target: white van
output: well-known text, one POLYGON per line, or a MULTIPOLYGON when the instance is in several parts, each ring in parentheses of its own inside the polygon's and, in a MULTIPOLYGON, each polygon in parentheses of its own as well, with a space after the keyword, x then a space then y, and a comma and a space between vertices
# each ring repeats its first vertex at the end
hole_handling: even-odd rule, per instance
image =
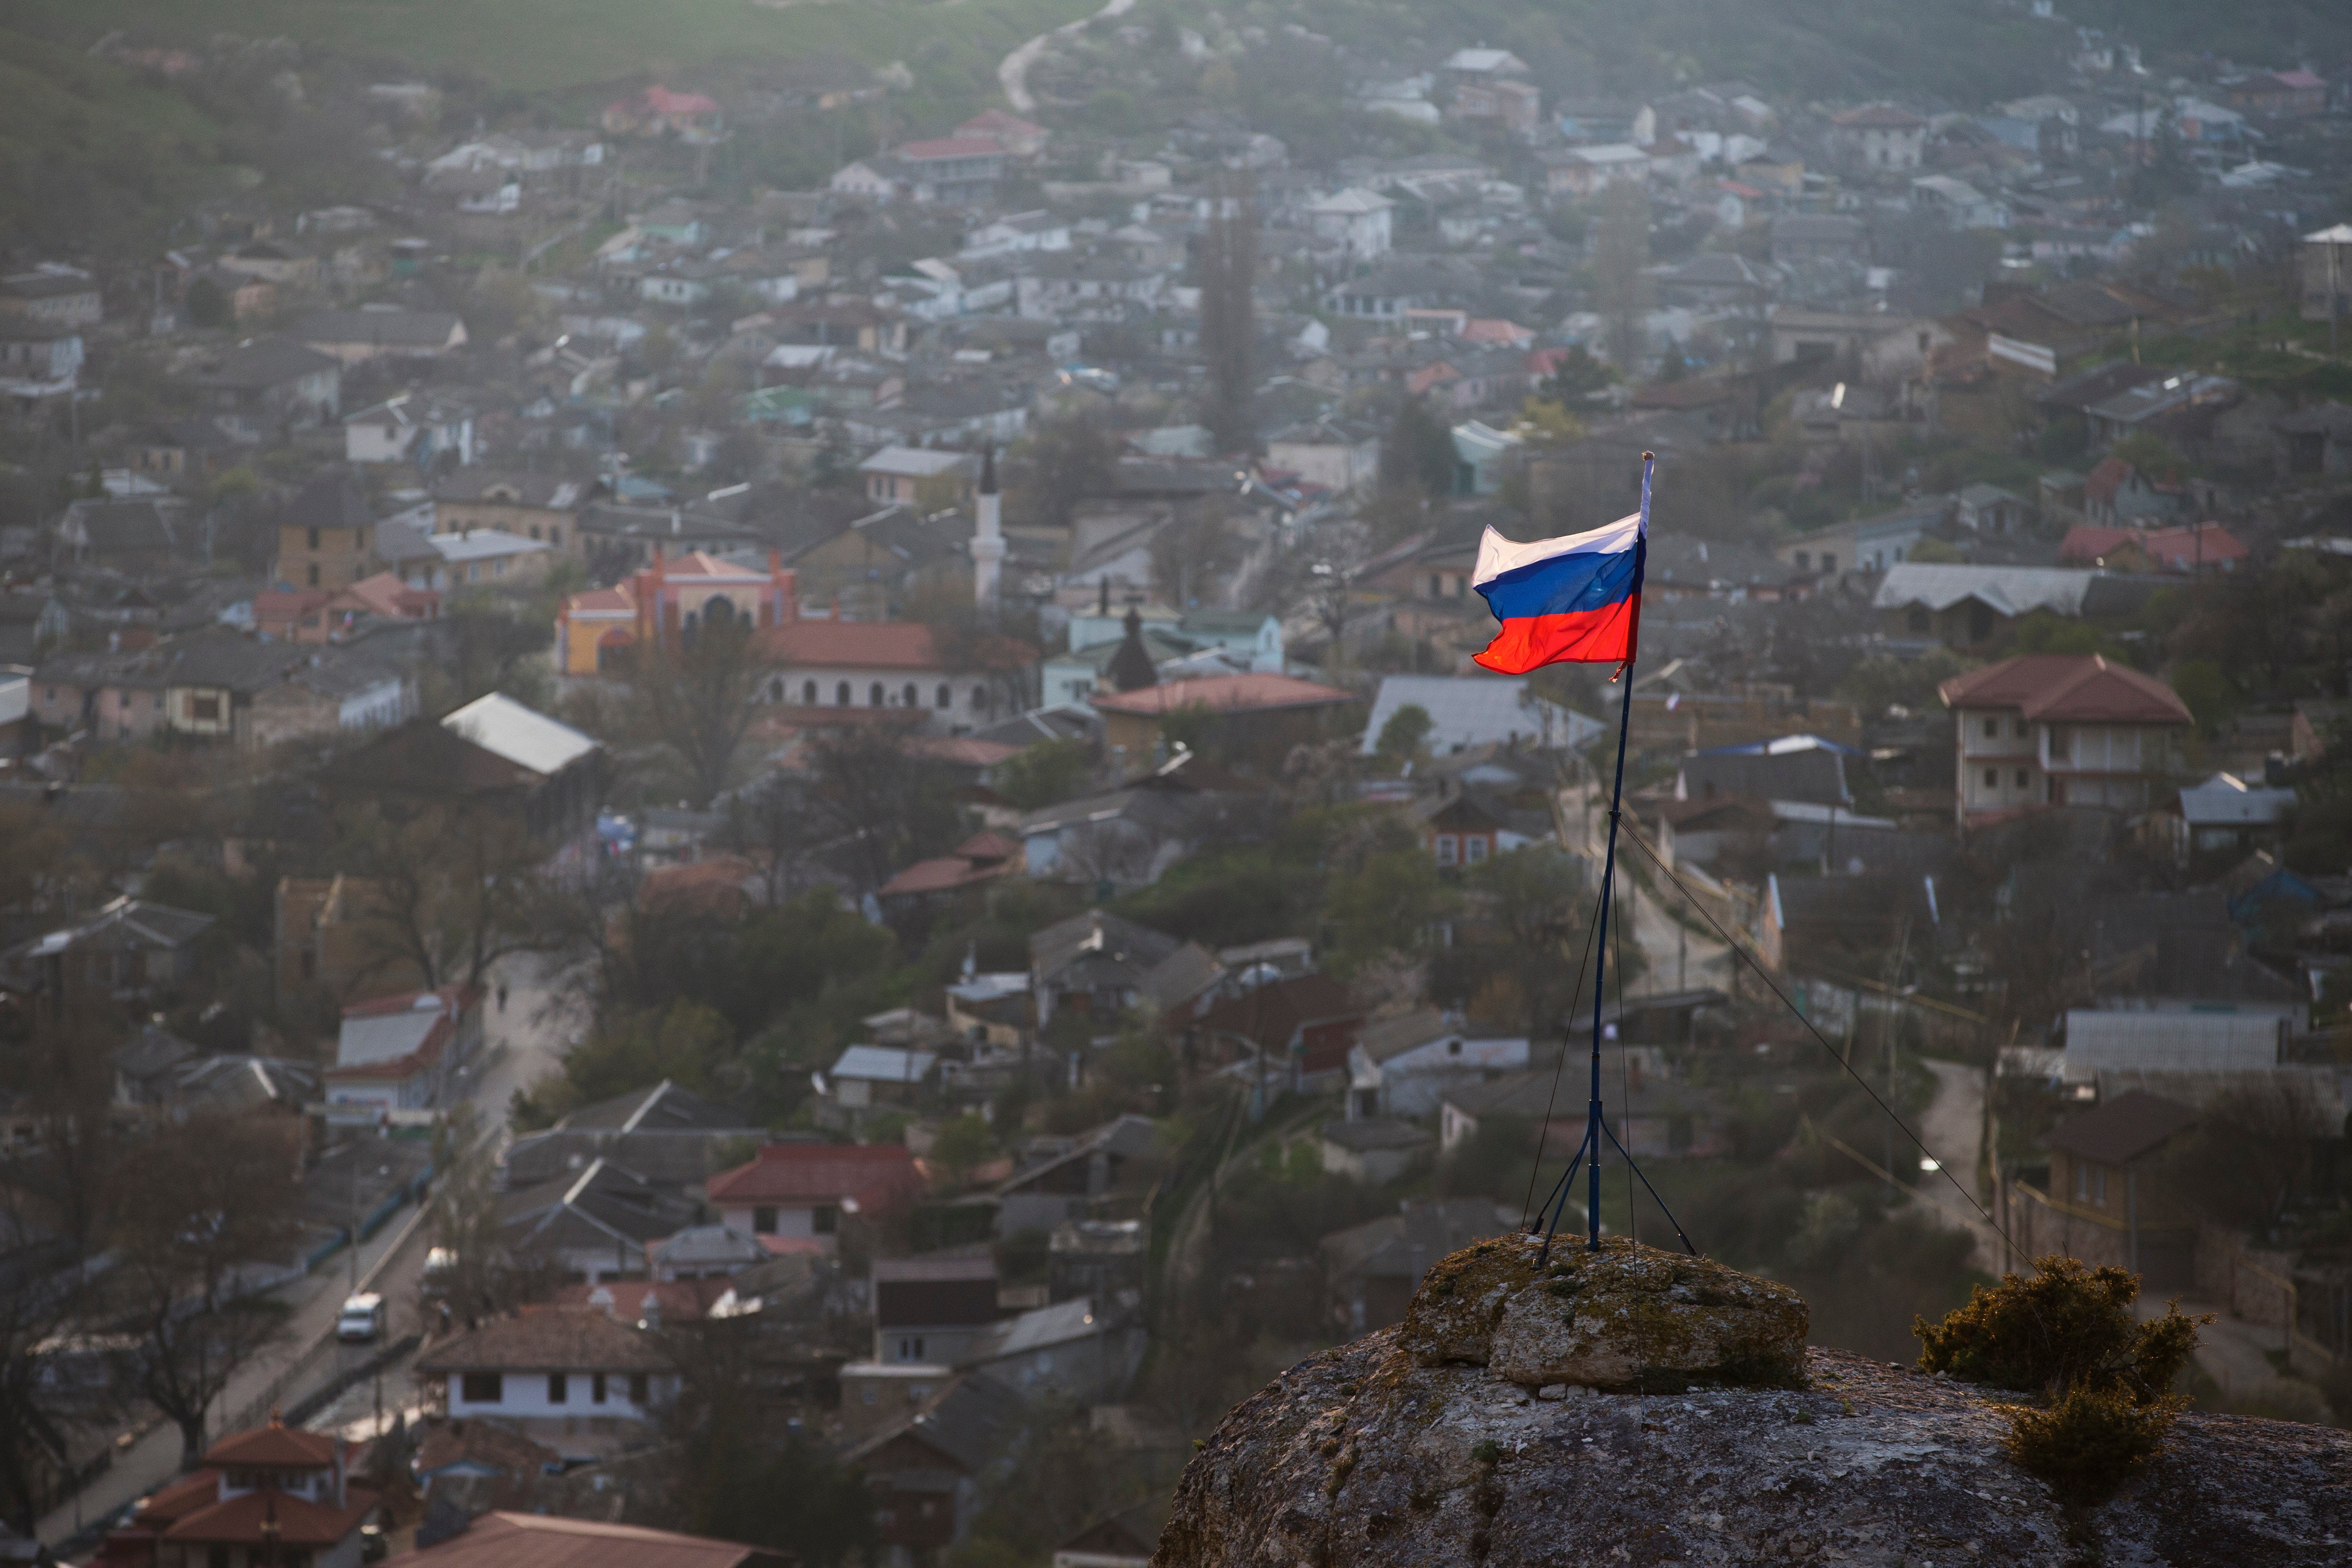
POLYGON ((350 1296, 343 1304, 336 1326, 337 1338, 347 1342, 368 1342, 382 1335, 385 1326, 385 1304, 381 1294, 364 1293, 350 1296))

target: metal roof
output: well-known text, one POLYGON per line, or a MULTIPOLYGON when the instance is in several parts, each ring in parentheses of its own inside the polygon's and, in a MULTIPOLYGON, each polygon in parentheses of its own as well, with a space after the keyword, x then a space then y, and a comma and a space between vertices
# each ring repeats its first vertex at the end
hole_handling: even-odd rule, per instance
POLYGON ((595 740, 501 693, 492 692, 445 716, 442 726, 495 755, 543 776, 551 776, 599 748, 595 740))

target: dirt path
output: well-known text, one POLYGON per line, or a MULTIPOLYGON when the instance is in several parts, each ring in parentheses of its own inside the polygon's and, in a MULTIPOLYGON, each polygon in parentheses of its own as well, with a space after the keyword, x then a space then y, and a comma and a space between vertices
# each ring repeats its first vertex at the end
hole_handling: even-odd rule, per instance
POLYGON ((1119 16, 1131 9, 1136 0, 1109 0, 1098 12, 1034 37, 1008 53, 998 68, 998 79, 1013 111, 1024 115, 1034 112, 1037 104, 1025 87, 1026 71, 1056 37, 1074 34, 1093 19, 1119 16))

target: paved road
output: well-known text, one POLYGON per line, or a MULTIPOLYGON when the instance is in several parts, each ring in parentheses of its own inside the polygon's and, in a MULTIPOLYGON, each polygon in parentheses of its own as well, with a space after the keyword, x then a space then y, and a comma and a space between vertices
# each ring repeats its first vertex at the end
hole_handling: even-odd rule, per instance
MULTIPOLYGON (((341 1346, 328 1338, 352 1279, 345 1253, 274 1293, 291 1309, 286 1331, 236 1372, 212 1410, 215 1432, 263 1400, 291 1406, 373 1354, 371 1346, 341 1346)), ((558 1067, 566 1041, 584 1020, 584 989, 535 957, 506 960, 498 975, 509 986, 505 1006, 490 1002, 485 1040, 506 1048, 470 1085, 469 1097, 492 1147, 504 1145, 506 1108, 512 1092, 558 1067)), ((82 1526, 152 1491, 178 1474, 181 1445, 177 1428, 165 1424, 152 1430, 119 1455, 112 1468, 38 1524, 39 1539, 53 1545, 79 1532, 82 1526)), ((397 1214, 359 1251, 362 1283, 386 1297, 392 1339, 420 1330, 419 1289, 431 1224, 415 1207, 397 1214)), ((404 1366, 385 1374, 386 1398, 409 1403, 410 1386, 404 1366)), ((349 1398, 332 1408, 347 1413, 349 1398)))
MULTIPOLYGON (((1647 966, 1636 994, 1708 986, 1729 990, 1733 961, 1728 950, 1693 915, 1693 926, 1684 926, 1668 912, 1665 900, 1680 902, 1680 897, 1636 849, 1621 838, 1618 853, 1620 903, 1630 904, 1633 914, 1631 934, 1647 966), (1629 868, 1638 863, 1646 869, 1664 895, 1654 895, 1634 879, 1629 868)), ((1606 793, 1587 783, 1563 788, 1559 819, 1565 847, 1586 858, 1597 878, 1604 858, 1607 826, 1606 793)))
POLYGON ((1097 17, 1117 17, 1131 9, 1136 0, 1108 0, 1108 4, 1091 16, 1080 18, 1027 40, 1012 51, 1002 61, 998 69, 999 81, 1013 111, 1024 115, 1035 111, 1035 100, 1025 88, 1025 72, 1057 36, 1072 35, 1097 17))

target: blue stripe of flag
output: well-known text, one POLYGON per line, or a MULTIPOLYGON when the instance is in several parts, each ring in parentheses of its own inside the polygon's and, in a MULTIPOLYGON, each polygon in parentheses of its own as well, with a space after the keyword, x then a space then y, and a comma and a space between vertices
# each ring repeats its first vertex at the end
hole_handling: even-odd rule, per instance
POLYGON ((1639 550, 1611 553, 1580 553, 1551 557, 1509 571, 1477 587, 1498 619, 1508 620, 1601 610, 1629 598, 1635 588, 1639 550))

